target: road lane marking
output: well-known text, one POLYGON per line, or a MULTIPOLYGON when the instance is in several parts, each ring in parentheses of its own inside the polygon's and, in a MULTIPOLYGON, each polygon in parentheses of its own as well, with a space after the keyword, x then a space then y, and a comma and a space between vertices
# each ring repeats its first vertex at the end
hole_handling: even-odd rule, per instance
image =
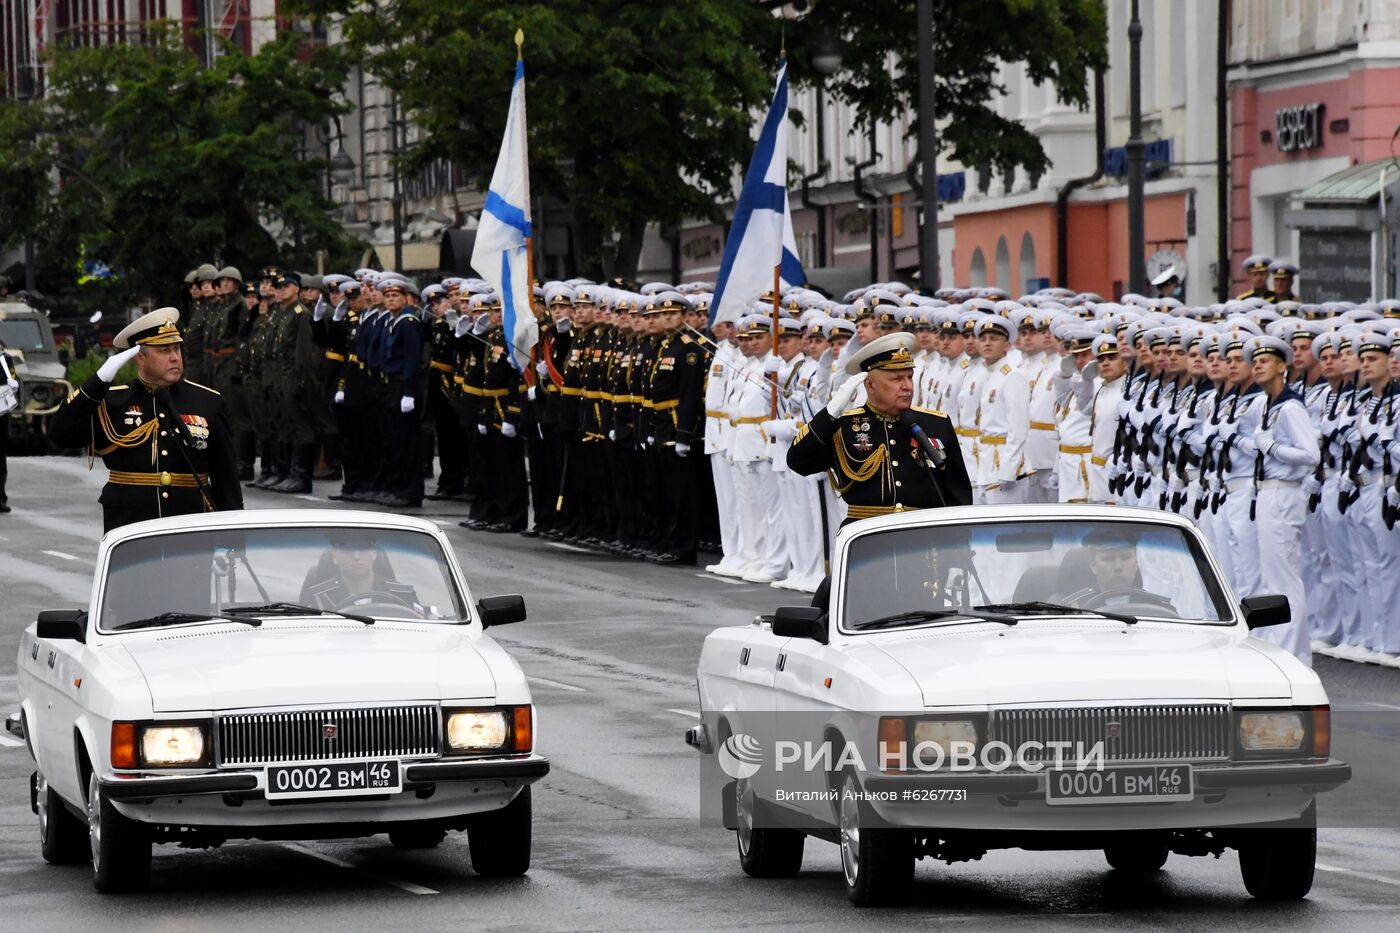
POLYGON ((585 688, 552 680, 547 678, 527 675, 527 679, 531 684, 536 683, 555 688, 573 692, 588 692, 585 688))
POLYGON ((744 586, 749 584, 741 579, 734 579, 708 573, 694 573, 695 577, 711 581, 732 585, 744 586))
POLYGON ((1395 705, 1373 701, 1366 701, 1367 705, 1394 711, 1400 711, 1400 705, 1395 705))
POLYGON ((24 741, 8 735, 0 734, 0 746, 19 748, 25 747, 24 741))
MULTIPOLYGON (((285 848, 323 861, 338 867, 359 871, 359 867, 354 864, 322 852, 296 843, 282 843, 285 848)), ((366 872, 372 878, 415 895, 434 895, 441 893, 436 890, 410 882, 366 872)))
POLYGON ((691 710, 676 708, 667 708, 666 711, 690 718, 702 718, 699 713, 691 710))
POLYGON ((595 552, 586 548, 578 547, 560 542, 547 542, 549 546, 556 548, 579 553, 591 554, 595 552))
POLYGON ((1366 872, 1362 872, 1352 869, 1328 865, 1321 863, 1315 863, 1315 868, 1320 871, 1347 874, 1362 879, 1373 881, 1384 884, 1400 886, 1400 878, 1390 878, 1366 872))
POLYGON ((83 559, 73 555, 68 554, 64 552, 53 550, 44 550, 40 553, 54 557, 70 561, 81 562, 83 559))
POLYGON ((302 495, 297 495, 295 498, 307 501, 319 502, 326 501, 324 498, 311 495, 304 494, 302 495))

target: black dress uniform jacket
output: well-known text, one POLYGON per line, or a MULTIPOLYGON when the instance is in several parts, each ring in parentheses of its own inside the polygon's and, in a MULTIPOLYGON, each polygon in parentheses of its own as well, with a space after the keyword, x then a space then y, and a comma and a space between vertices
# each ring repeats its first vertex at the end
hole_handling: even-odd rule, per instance
POLYGON ((169 387, 167 404, 145 383, 111 386, 94 374, 57 409, 49 423, 49 436, 60 446, 85 447, 102 458, 111 475, 99 498, 104 514, 104 532, 123 525, 160 517, 243 508, 238 474, 236 442, 221 395, 215 390, 184 380, 169 387), (207 502, 189 466, 207 478, 213 502, 207 502), (183 430, 171 424, 176 417, 183 421, 183 430))
POLYGON ((822 408, 799 433, 788 453, 787 464, 796 473, 807 476, 830 470, 835 488, 849 508, 846 522, 896 511, 972 504, 972 491, 953 426, 946 415, 926 409, 909 409, 929 439, 941 447, 946 461, 936 472, 937 486, 910 428, 866 405, 845 411, 838 419, 822 408))

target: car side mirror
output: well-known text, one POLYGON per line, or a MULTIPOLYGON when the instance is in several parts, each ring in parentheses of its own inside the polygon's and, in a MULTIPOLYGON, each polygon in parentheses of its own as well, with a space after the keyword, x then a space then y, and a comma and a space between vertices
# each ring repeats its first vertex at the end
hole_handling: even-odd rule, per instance
POLYGON ((64 609, 62 610, 44 610, 39 613, 37 619, 36 634, 40 639, 61 640, 74 640, 85 644, 86 633, 87 611, 78 609, 64 609))
POLYGON ((477 607, 482 620, 483 628, 487 628, 526 620, 526 609, 523 597, 519 595, 505 595, 481 598, 478 602, 477 607))
POLYGON ((1249 597, 1241 600, 1241 606, 1247 626, 1251 630, 1263 627, 1285 624, 1291 621, 1291 609, 1287 597, 1283 595, 1262 595, 1249 597))
POLYGON ((774 635, 781 637, 809 638, 823 644, 827 644, 829 640, 827 614, 819 607, 803 606, 805 607, 781 607, 776 610, 773 617, 772 630, 774 635))

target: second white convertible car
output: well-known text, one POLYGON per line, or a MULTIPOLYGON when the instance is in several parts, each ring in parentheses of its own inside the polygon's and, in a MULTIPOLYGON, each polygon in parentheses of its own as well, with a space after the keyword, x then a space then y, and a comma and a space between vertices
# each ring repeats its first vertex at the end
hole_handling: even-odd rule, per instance
POLYGON ((548 772, 548 761, 535 751, 536 717, 524 674, 484 629, 525 618, 524 602, 518 595, 472 601, 446 536, 431 522, 377 513, 290 510, 235 512, 157 520, 119 528, 103 538, 87 608, 45 611, 22 634, 17 662, 21 711, 11 724, 37 761, 30 791, 44 858, 57 863, 91 860, 96 887, 104 892, 140 888, 150 879, 152 843, 210 846, 235 838, 290 839, 353 837, 385 832, 397 847, 435 847, 449 830, 467 830, 473 868, 484 875, 516 875, 528 870, 531 844, 530 785, 548 772))
POLYGON ((1290 621, 1286 599, 1260 595, 1237 604, 1203 540, 1189 521, 1162 512, 1081 506, 968 507, 911 512, 853 523, 841 532, 834 551, 829 589, 814 606, 782 609, 749 625, 715 630, 705 641, 697 673, 703 722, 686 736, 723 771, 725 824, 736 830, 741 866, 751 876, 797 873, 808 835, 839 843, 849 897, 859 905, 890 902, 909 887, 916 859, 975 860, 991 848, 1101 849, 1115 870, 1156 871, 1174 854, 1203 856, 1237 848, 1246 890, 1260 899, 1301 899, 1311 887, 1316 846, 1315 795, 1349 780, 1350 766, 1330 758, 1330 708, 1319 679, 1293 656, 1249 631, 1290 621))

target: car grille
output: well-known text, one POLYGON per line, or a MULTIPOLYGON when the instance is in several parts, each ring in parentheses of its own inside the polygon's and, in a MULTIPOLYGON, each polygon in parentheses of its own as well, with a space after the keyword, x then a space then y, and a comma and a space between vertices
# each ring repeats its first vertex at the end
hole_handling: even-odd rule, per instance
POLYGON ((272 763, 390 757, 398 758, 430 756, 440 753, 440 710, 432 704, 375 708, 306 710, 227 715, 216 718, 216 753, 220 766, 245 766, 272 763))
MULTIPOLYGON (((988 740, 1005 742, 1014 751, 1026 742, 1068 742, 1072 745, 1062 753, 1068 762, 1078 753, 1076 743, 1081 743, 1086 753, 1097 743, 1103 741, 1105 761, 1153 761, 1157 760, 1202 761, 1221 760, 1229 758, 1231 741, 1231 720, 1228 706, 1221 704, 1187 704, 1179 705, 1022 709, 1000 709, 991 711, 988 740)), ((1055 749, 1027 749, 1023 760, 1042 763, 1055 761, 1055 749)))

